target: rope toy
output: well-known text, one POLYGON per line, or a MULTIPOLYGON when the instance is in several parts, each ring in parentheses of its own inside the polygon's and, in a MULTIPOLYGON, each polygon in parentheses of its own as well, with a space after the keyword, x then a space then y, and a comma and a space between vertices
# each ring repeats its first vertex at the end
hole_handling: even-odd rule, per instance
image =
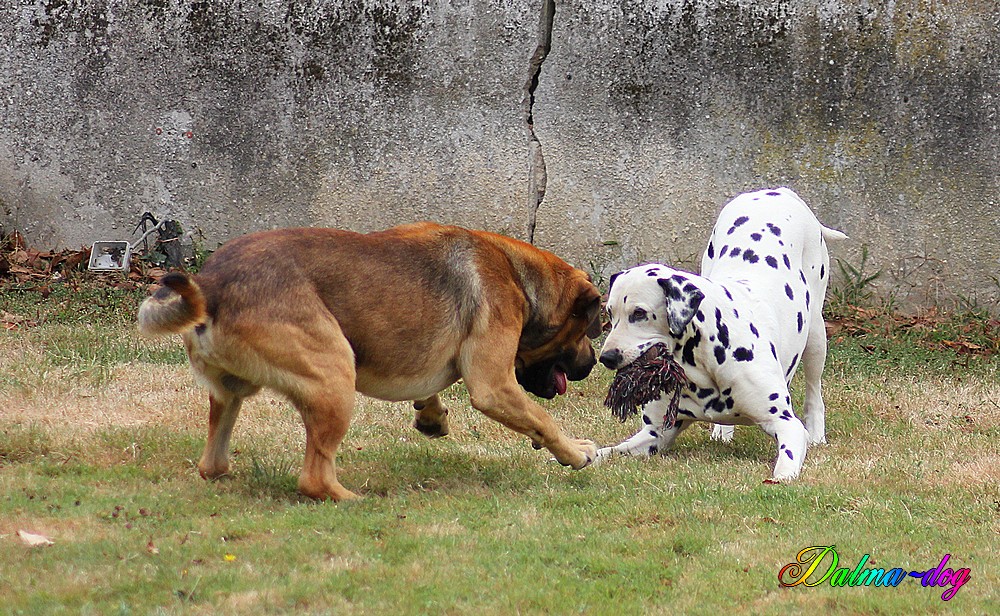
POLYGON ((689 382, 682 367, 676 362, 663 344, 659 343, 651 347, 632 363, 618 370, 611 384, 604 404, 622 422, 638 412, 638 409, 652 401, 661 399, 662 393, 670 393, 671 397, 664 418, 664 429, 674 426, 683 387, 689 382))

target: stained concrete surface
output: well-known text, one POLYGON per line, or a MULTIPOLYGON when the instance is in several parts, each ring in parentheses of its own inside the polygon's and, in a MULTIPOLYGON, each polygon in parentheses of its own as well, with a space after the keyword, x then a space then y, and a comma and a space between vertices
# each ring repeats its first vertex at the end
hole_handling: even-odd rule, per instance
POLYGON ((0 7, 0 223, 42 246, 74 247, 102 239, 128 239, 143 210, 178 220, 206 248, 249 230, 292 225, 331 225, 364 231, 426 218, 528 238, 601 277, 638 261, 661 260, 694 268, 718 207, 742 190, 784 184, 798 190, 826 224, 846 231, 852 239, 833 248, 834 256, 856 266, 866 245, 882 292, 905 306, 972 303, 995 309, 1000 298, 1000 7, 997 2, 690 0, 321 1, 25 0, 0 7))

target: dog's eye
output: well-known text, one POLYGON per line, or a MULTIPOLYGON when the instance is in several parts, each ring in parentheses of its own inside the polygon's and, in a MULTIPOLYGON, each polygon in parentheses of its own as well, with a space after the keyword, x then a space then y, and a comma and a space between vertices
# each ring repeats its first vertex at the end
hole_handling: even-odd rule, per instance
POLYGON ((647 320, 647 313, 644 309, 640 308, 636 308, 629 317, 629 321, 633 323, 647 320))

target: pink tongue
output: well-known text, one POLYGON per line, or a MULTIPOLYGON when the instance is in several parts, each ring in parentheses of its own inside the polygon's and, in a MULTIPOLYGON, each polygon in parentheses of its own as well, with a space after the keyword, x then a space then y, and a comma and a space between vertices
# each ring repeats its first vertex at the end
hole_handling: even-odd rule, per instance
POLYGON ((556 369, 554 372, 554 379, 557 393, 561 395, 565 394, 567 390, 567 376, 563 371, 556 369))

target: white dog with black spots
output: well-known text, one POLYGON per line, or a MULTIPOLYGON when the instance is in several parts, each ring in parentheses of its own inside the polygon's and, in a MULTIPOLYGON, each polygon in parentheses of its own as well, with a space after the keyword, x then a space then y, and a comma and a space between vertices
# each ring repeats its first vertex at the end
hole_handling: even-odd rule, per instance
POLYGON ((799 476, 808 444, 825 443, 825 411, 820 384, 828 348, 822 309, 830 275, 827 241, 847 238, 843 233, 823 226, 808 207, 790 188, 781 187, 738 195, 721 210, 702 260, 701 276, 659 264, 641 265, 612 276, 607 309, 612 326, 599 359, 609 369, 616 370, 633 363, 648 347, 662 342, 684 369, 690 383, 683 390, 674 425, 663 425, 668 395, 643 406, 642 429, 619 445, 598 450, 599 461, 615 453, 648 457, 671 447, 679 433, 696 421, 714 422, 713 439, 731 440, 734 424, 757 425, 776 440, 778 451, 772 479, 782 481, 799 476), (805 376, 804 426, 792 409, 789 385, 800 362, 805 376))

